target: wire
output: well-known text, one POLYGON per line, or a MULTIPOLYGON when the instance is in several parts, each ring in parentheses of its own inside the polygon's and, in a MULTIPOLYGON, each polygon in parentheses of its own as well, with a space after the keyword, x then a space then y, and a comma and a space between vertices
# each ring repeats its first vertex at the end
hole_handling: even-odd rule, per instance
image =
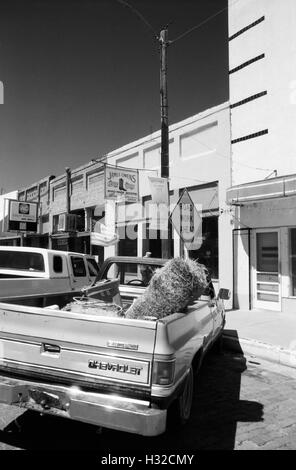
POLYGON ((127 2, 123 0, 114 0, 116 1, 124 6, 128 7, 139 19, 143 21, 150 30, 151 31, 153 32, 154 38, 157 38, 155 39, 159 40, 159 37, 157 33, 154 29, 153 27, 138 10, 127 2))
POLYGON ((173 179, 178 179, 194 181, 201 183, 206 183, 204 184, 211 183, 213 182, 213 180, 209 180, 207 181, 194 178, 188 177, 183 177, 175 175, 170 175, 168 179, 170 180, 173 179))
POLYGON ((229 6, 231 7, 240 0, 235 0, 232 4, 228 6, 228 5, 222 9, 218 11, 201 22, 195 26, 186 31, 173 40, 168 42, 171 44, 172 44, 191 33, 193 31, 197 29, 205 24, 226 10, 228 10, 229 6))
MULTIPOLYGON (((217 156, 230 160, 230 156, 227 156, 222 154, 215 149, 206 145, 204 142, 202 142, 196 138, 197 137, 192 136, 193 140, 194 140, 209 150, 214 151, 217 155, 217 156)), ((276 171, 270 168, 262 168, 256 167, 240 162, 235 162, 236 164, 244 166, 249 168, 258 170, 263 171, 274 171, 272 172, 276 171)))
POLYGON ((108 167, 123 169, 127 170, 142 171, 149 171, 149 172, 153 171, 158 172, 158 169, 139 168, 126 167, 124 166, 116 165, 107 163, 104 165, 110 166, 108 167))
POLYGON ((232 217, 241 225, 246 228, 250 229, 251 227, 243 223, 240 218, 239 218, 232 213, 232 217))

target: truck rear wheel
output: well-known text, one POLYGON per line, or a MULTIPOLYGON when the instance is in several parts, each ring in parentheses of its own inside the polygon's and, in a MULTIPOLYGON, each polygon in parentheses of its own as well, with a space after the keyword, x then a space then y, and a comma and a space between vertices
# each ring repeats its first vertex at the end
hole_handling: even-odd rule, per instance
POLYGON ((192 366, 191 366, 183 387, 181 392, 177 399, 173 403, 169 411, 169 415, 168 428, 173 429, 181 425, 184 425, 190 418, 193 400, 194 384, 194 377, 193 370, 192 366))
POLYGON ((193 400, 194 381, 194 377, 192 365, 185 381, 185 384, 182 392, 176 401, 178 402, 177 406, 179 418, 179 424, 185 424, 189 420, 191 412, 193 400))

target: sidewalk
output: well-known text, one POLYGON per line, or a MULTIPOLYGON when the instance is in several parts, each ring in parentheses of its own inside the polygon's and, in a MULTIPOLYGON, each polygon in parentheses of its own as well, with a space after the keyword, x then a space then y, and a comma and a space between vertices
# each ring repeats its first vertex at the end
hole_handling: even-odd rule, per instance
POLYGON ((226 348, 264 358, 273 362, 296 368, 296 313, 285 313, 268 310, 259 310, 232 310, 226 311, 226 321, 225 330, 223 336, 223 343, 226 348))

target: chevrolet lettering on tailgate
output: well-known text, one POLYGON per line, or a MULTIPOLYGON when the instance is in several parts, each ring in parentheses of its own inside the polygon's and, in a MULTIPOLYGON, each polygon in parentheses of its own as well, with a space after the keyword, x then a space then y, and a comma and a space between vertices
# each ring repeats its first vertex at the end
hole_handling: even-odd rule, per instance
POLYGON ((115 360, 109 356, 99 355, 89 359, 87 364, 88 370, 92 370, 94 374, 95 373, 107 378, 112 378, 127 381, 135 382, 144 384, 148 384, 149 374, 149 362, 143 361, 133 360, 127 359, 119 359, 115 360))
POLYGON ((110 370, 112 371, 124 373, 136 375, 140 375, 141 370, 143 370, 143 368, 134 367, 130 367, 129 365, 120 364, 116 363, 111 363, 95 361, 90 360, 89 363, 88 367, 103 370, 110 370))

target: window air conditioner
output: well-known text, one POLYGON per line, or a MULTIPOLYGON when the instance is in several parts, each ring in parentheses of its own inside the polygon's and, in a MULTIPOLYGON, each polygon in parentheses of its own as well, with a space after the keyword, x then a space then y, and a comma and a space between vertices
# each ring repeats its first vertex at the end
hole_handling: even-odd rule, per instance
POLYGON ((68 214, 62 213, 64 214, 59 214, 58 218, 57 231, 74 231, 76 230, 77 222, 77 218, 75 214, 68 214))
POLYGON ((66 231, 66 215, 68 214, 59 214, 58 218, 57 231, 66 231))

